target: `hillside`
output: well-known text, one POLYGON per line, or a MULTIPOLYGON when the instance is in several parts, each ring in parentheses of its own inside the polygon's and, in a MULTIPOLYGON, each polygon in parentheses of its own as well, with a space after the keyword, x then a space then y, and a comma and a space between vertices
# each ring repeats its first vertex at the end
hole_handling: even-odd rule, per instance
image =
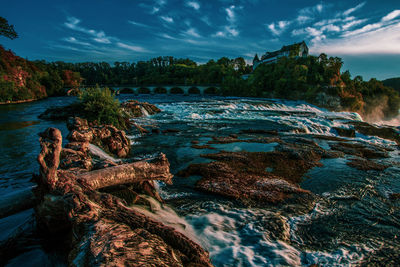
POLYGON ((400 94, 400 77, 396 77, 398 78, 393 78, 387 79, 383 81, 382 81, 385 86, 391 87, 398 91, 400 94))
POLYGON ((2 46, 0 44, 0 102, 15 102, 27 100, 36 100, 49 96, 63 94, 63 86, 78 86, 81 79, 79 75, 68 70, 55 70, 48 65, 37 62, 35 63, 15 55, 11 50, 7 50, 2 46))

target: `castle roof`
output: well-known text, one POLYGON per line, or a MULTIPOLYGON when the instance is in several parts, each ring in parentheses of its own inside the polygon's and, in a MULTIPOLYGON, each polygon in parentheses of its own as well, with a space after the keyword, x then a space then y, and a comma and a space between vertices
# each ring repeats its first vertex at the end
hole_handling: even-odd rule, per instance
POLYGON ((306 44, 303 40, 302 42, 293 44, 291 45, 284 46, 279 50, 272 52, 267 52, 262 56, 261 60, 265 60, 266 59, 275 57, 283 53, 284 52, 295 50, 303 44, 306 46, 306 44))

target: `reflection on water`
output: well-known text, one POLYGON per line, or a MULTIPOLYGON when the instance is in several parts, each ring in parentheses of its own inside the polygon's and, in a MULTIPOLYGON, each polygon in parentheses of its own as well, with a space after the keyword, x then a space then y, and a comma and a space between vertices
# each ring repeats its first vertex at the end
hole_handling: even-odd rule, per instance
POLYGON ((39 121, 22 121, 20 122, 12 122, 4 123, 0 124, 0 131, 6 131, 15 130, 27 127, 38 124, 41 122, 39 121))

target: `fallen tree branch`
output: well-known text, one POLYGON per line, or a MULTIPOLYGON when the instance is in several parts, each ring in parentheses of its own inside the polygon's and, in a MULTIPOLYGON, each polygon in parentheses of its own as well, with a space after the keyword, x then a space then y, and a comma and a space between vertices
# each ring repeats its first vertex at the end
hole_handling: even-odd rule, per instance
POLYGON ((90 186, 94 190, 122 184, 137 183, 152 180, 157 180, 162 181, 168 184, 172 184, 172 179, 173 175, 169 172, 169 164, 165 154, 160 154, 160 156, 150 162, 142 161, 107 168, 80 174, 76 177, 85 184, 90 186))

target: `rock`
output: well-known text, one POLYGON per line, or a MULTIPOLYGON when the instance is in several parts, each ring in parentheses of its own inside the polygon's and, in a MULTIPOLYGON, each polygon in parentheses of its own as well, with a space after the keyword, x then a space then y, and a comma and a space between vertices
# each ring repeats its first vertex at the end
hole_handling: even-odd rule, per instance
POLYGON ((155 134, 160 134, 161 132, 159 128, 154 128, 153 130, 152 128, 152 133, 155 134))
POLYGON ((354 129, 346 128, 337 127, 333 127, 333 129, 337 132, 339 136, 346 137, 355 137, 355 131, 354 129))
MULTIPOLYGON (((75 146, 79 143, 92 143, 102 147, 105 151, 117 156, 121 158, 127 157, 131 151, 131 147, 130 140, 126 136, 125 132, 111 125, 89 126, 87 120, 76 117, 70 119, 69 117, 67 125, 69 130, 71 131, 67 137, 67 138, 71 143, 70 147, 75 146)), ((80 149, 85 149, 85 147, 81 147, 80 149)))
POLYGON ((46 109, 43 113, 38 116, 40 119, 49 120, 66 120, 70 117, 79 116, 81 116, 79 108, 75 105, 68 105, 70 106, 60 107, 53 107, 46 109))
POLYGON ((97 144, 104 148, 111 153, 121 158, 127 157, 129 154, 131 149, 130 140, 126 136, 125 132, 117 129, 117 128, 111 125, 106 125, 95 129, 94 132, 95 139, 97 144))
POLYGON ((75 130, 80 131, 87 131, 89 128, 88 120, 77 117, 69 117, 67 121, 67 127, 69 131, 75 130))
POLYGON ((350 143, 346 142, 338 142, 340 143, 336 143, 330 144, 331 149, 337 150, 345 153, 346 154, 352 155, 360 157, 369 159, 380 158, 388 158, 389 156, 387 151, 383 148, 369 144, 358 143, 354 142, 350 143))
POLYGON ((350 161, 346 163, 349 166, 355 168, 359 170, 367 171, 370 170, 383 171, 387 168, 389 167, 389 166, 373 162, 374 161, 359 159, 351 159, 350 161))
POLYGON ((163 135, 164 134, 169 133, 178 133, 182 130, 176 129, 164 129, 166 130, 162 130, 163 135))
POLYGON ((355 122, 350 122, 355 128, 358 132, 365 135, 376 136, 386 139, 394 141, 399 145, 400 145, 400 136, 399 132, 395 127, 385 126, 377 126, 369 124, 365 122, 359 122, 353 121, 355 122))
POLYGON ((278 131, 274 130, 270 130, 256 129, 247 129, 245 130, 241 130, 241 133, 250 134, 263 134, 274 135, 278 135, 278 131))
POLYGON ((191 147, 195 149, 214 149, 216 148, 209 146, 211 145, 199 145, 193 144, 191 147))
POLYGON ((72 142, 86 142, 90 143, 93 141, 94 137, 93 132, 90 130, 81 131, 77 130, 72 130, 67 137, 68 140, 72 142))
POLYGON ((399 200, 400 198, 400 193, 393 193, 391 194, 390 195, 390 199, 393 200, 399 200))
POLYGON ((159 108, 152 104, 146 103, 147 102, 142 103, 135 100, 131 100, 124 102, 121 104, 121 108, 132 117, 142 117, 148 115, 152 115, 161 112, 159 108))

